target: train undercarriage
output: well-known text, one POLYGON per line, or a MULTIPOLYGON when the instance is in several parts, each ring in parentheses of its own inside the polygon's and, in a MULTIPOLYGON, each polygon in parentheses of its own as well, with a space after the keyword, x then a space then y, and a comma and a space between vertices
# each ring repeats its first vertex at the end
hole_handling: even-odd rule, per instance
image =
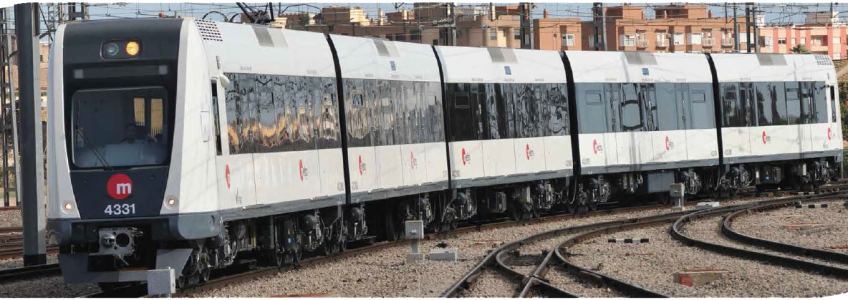
MULTIPOLYGON (((637 198, 641 195, 648 195, 662 203, 669 204, 668 190, 671 183, 683 183, 686 195, 702 195, 721 196, 723 192, 732 197, 739 188, 755 187, 759 190, 774 188, 808 188, 820 186, 837 176, 836 164, 830 159, 813 159, 803 161, 737 165, 727 166, 722 175, 718 167, 682 169, 651 172, 639 172, 585 176, 579 180, 554 179, 497 186, 459 189, 449 192, 438 192, 346 206, 339 206, 283 215, 231 221, 224 224, 224 230, 216 237, 204 240, 178 242, 158 245, 192 249, 178 280, 178 286, 183 287, 207 282, 212 270, 245 263, 278 266, 299 263, 305 255, 331 255, 346 251, 349 242, 372 242, 378 239, 389 240, 403 239, 404 221, 421 220, 429 231, 438 232, 455 229, 460 222, 483 221, 506 217, 515 220, 534 218, 551 211, 575 213, 596 210, 600 204, 624 197, 637 198)), ((125 246, 98 252, 117 268, 132 267, 145 264, 143 256, 154 254, 157 243, 151 241, 146 227, 108 228, 111 235, 101 236, 101 242, 125 246)), ((101 286, 107 290, 121 284, 106 283, 101 286)))

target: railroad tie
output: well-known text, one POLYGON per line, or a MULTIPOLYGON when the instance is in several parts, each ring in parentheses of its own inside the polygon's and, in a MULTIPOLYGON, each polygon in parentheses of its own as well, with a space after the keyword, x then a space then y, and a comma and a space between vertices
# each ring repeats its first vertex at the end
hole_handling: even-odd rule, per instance
POLYGON ((797 204, 796 203, 795 208, 828 208, 828 204, 827 203, 823 203, 821 204, 809 204, 805 205, 797 204))
POLYGON ((633 244, 648 243, 650 239, 646 238, 612 238, 607 240, 610 243, 618 243, 633 244))

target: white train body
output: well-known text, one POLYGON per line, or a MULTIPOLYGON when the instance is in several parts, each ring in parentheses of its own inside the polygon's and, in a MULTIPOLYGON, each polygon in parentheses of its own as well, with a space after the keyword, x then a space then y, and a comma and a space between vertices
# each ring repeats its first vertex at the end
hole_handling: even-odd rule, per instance
POLYGON ((841 122, 838 107, 839 101, 833 64, 828 57, 819 55, 788 55, 758 54, 755 60, 749 55, 712 54, 718 77, 722 111, 722 140, 724 163, 729 166, 750 165, 752 173, 739 180, 777 184, 788 173, 795 173, 805 178, 798 185, 807 181, 820 182, 837 168, 833 161, 827 162, 823 158, 842 156, 841 122))
MULTIPOLYGON (((550 211, 595 209, 599 203, 639 194, 666 194, 671 183, 683 183, 690 194, 739 189, 746 186, 820 185, 833 177, 843 157, 835 73, 828 58, 810 55, 722 55, 573 52, 435 46, 271 28, 264 26, 175 19, 139 19, 71 23, 58 27, 50 57, 48 81, 48 233, 60 247, 59 259, 66 282, 115 283, 145 281, 147 269, 175 268, 180 286, 207 281, 210 271, 248 260, 277 266, 298 261, 304 252, 330 255, 344 250, 348 242, 401 238, 404 221, 421 220, 428 230, 454 229, 459 221, 507 216, 519 219, 550 211), (798 119, 761 122, 753 103, 745 114, 735 114, 740 87, 754 95, 758 88, 778 84, 784 88, 798 86, 798 119)), ((777 109, 770 120, 783 120, 777 109)))
POLYGON ((565 93, 567 80, 560 54, 554 51, 540 51, 492 48, 448 47, 437 46, 436 50, 440 57, 446 86, 464 84, 478 90, 457 92, 448 87, 449 98, 448 107, 452 119, 460 122, 451 124, 453 133, 449 147, 453 183, 456 188, 527 181, 527 177, 535 179, 564 178, 573 175, 571 137, 568 133, 568 116, 557 116, 556 108, 567 109, 567 102, 565 93), (530 99, 537 99, 544 104, 539 107, 522 106, 530 99), (522 89, 531 88, 532 92, 525 90, 504 90, 508 85, 522 89), (505 124, 511 128, 507 130, 497 127, 505 124), (475 126, 472 128, 456 128, 462 126, 475 126), (509 116, 502 116, 499 112, 506 112, 509 116), (557 96, 562 100, 550 100, 557 96), (507 137, 500 137, 504 131, 507 137), (491 113, 497 107, 497 113, 491 113))

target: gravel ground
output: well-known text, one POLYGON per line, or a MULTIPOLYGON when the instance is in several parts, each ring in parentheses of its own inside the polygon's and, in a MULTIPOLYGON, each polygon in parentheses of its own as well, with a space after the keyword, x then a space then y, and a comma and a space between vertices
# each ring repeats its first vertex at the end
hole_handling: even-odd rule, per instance
MULTIPOLYGON (((516 286, 514 282, 510 281, 502 275, 492 270, 487 270, 479 277, 475 287, 462 296, 472 298, 494 297, 499 298, 515 297, 516 291, 516 286)), ((436 297, 434 296, 422 296, 425 297, 436 297)))
MULTIPOLYGON (((668 233, 670 223, 601 236, 572 247, 569 252, 575 255, 571 259, 579 265, 599 270, 604 273, 674 297, 818 297, 848 292, 848 282, 844 281, 767 264, 721 255, 694 247, 687 247, 673 239, 668 233), (674 272, 686 269, 707 269, 726 269, 730 271, 720 279, 700 287, 686 287, 672 282, 674 272), (605 239, 615 237, 647 237, 651 241, 646 244, 624 244, 608 243, 605 239)), ((717 219, 703 219, 687 226, 711 228, 715 230, 717 219)), ((690 230, 700 230, 700 228, 690 228, 690 230)))
POLYGON ((773 241, 813 248, 817 248, 839 252, 848 253, 848 211, 842 202, 821 202, 830 204, 828 208, 820 208, 810 209, 806 208, 798 209, 792 207, 739 216, 734 221, 732 225, 734 229, 744 234, 773 241))
MULTIPOLYGON (((405 256, 409 251, 409 246, 405 243, 397 246, 370 252, 353 257, 320 264, 205 292, 187 296, 196 297, 268 297, 276 295, 327 293, 344 297, 437 297, 475 265, 491 250, 506 242, 544 231, 564 227, 630 217, 650 215, 669 210, 667 209, 653 209, 636 213, 619 213, 599 216, 585 217, 539 223, 529 223, 525 225, 452 235, 444 239, 423 241, 422 249, 426 252, 442 241, 458 249, 460 262, 427 262, 412 264, 405 264, 405 256)), ((488 288, 479 292, 494 297, 513 297, 515 283, 510 283, 503 293, 488 288)), ((470 292, 475 293, 485 285, 479 285, 470 292)), ((497 273, 491 276, 502 276, 497 273)))
POLYGON ((22 226, 22 221, 20 213, 20 210, 5 210, 0 212, 0 227, 18 227, 22 226))
POLYGON ((99 292, 100 290, 97 284, 65 284, 61 276, 51 276, 40 278, 11 282, 0 285, 0 297, 7 298, 67 298, 78 297, 99 292))
MULTIPOLYGON (((22 257, 17 259, 8 259, 0 260, 0 269, 18 268, 23 267, 23 261, 22 257)), ((57 255, 53 254, 51 255, 47 255, 47 263, 49 264, 54 263, 58 263, 57 255)))
MULTIPOLYGON (((65 284, 61 276, 49 276, 10 282, 0 284, 0 297, 5 298, 52 298, 61 297, 65 298, 78 297, 101 291, 96 284, 65 284)), ((0 269, 23 267, 23 259, 8 259, 0 261, 0 269)), ((58 262, 56 255, 48 255, 47 259, 49 264, 58 262)))

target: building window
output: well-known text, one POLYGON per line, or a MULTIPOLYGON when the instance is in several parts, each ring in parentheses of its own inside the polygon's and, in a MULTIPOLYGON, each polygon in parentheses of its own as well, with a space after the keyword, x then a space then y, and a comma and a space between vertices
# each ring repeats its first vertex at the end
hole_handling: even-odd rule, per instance
POLYGON ((520 28, 514 28, 514 39, 517 40, 521 40, 521 33, 520 28))
POLYGON ((490 40, 497 40, 497 30, 496 28, 492 28, 491 30, 490 28, 490 40))
POLYGON ((635 46, 635 36, 633 35, 621 35, 622 42, 621 44, 626 47, 627 46, 635 46))
POLYGON ((799 44, 804 45, 806 46, 807 42, 806 44, 806 38, 804 37, 801 38, 801 43, 799 44))
POLYGON ((763 37, 763 43, 765 48, 768 49, 773 49, 773 37, 767 36, 765 37, 763 37))
POLYGON ((834 60, 840 60, 841 58, 841 53, 837 52, 834 52, 833 57, 834 60))
POLYGON ((674 45, 685 45, 684 36, 684 34, 682 33, 674 33, 673 37, 673 41, 674 45))
POLYGON ((781 45, 786 45, 786 39, 784 38, 779 38, 778 40, 778 44, 781 45))
POLYGON ((791 38, 790 43, 791 41, 791 45, 794 45, 792 46, 796 45, 796 40, 795 38, 791 38))
POLYGON ((701 43, 702 35, 699 33, 690 33, 689 36, 689 41, 690 45, 701 45, 701 43))
POLYGON ((590 49, 594 49, 595 40, 594 36, 590 36, 588 40, 588 48, 590 49))
POLYGON ((566 34, 562 35, 562 44, 565 46, 574 46, 574 34, 566 34))
POLYGON ((833 43, 834 45, 838 45, 842 42, 841 41, 840 37, 834 37, 833 39, 833 43))

